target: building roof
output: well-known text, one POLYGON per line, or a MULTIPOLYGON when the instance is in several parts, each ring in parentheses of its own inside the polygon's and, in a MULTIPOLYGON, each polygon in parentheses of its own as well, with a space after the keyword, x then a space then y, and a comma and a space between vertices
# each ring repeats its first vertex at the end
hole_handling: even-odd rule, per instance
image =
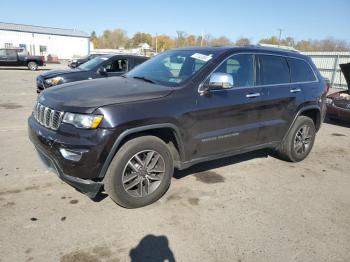
POLYGON ((59 35, 65 36, 82 37, 89 38, 89 35, 85 32, 73 29, 67 29, 48 27, 29 25, 19 24, 0 22, 0 30, 10 31, 25 32, 42 34, 59 35))

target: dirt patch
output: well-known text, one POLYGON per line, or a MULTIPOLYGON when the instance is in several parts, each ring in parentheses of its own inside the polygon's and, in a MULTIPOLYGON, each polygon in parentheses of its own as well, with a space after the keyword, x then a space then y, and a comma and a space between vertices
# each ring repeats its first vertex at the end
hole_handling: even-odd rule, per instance
POLYGON ((92 252, 100 257, 107 258, 112 256, 112 253, 108 247, 103 247, 104 246, 100 247, 96 247, 92 249, 92 252))
POLYGON ((16 205, 15 204, 15 202, 7 202, 4 206, 4 207, 8 207, 16 205))
POLYGON ((28 191, 26 190, 36 190, 40 188, 39 186, 35 185, 33 186, 29 186, 24 189, 24 190, 28 191))
POLYGON ((0 103, 0 107, 4 108, 5 109, 15 109, 22 108, 22 106, 18 104, 14 103, 2 103, 1 105, 0 103))
POLYGON ((92 254, 85 252, 80 251, 76 251, 65 255, 61 257, 60 261, 63 262, 97 262, 101 261, 98 257, 92 254))
POLYGON ((199 203, 199 199, 197 198, 189 198, 188 201, 191 205, 193 205, 197 206, 199 203))
POLYGON ((220 183, 225 181, 225 179, 224 177, 220 175, 215 172, 211 171, 207 171, 205 172, 201 172, 194 175, 197 181, 199 181, 208 184, 220 183))
POLYGON ((28 254, 32 251, 32 248, 29 248, 25 250, 25 253, 28 254))
MULTIPOLYGON (((95 262, 106 261, 106 258, 107 259, 111 258, 113 254, 112 253, 108 247, 98 246, 96 247, 95 247, 89 251, 76 251, 65 255, 61 257, 60 261, 63 262, 95 262), (103 260, 100 259, 102 258, 103 260)), ((115 258, 112 259, 107 261, 120 261, 119 260, 119 259, 115 258)))
POLYGON ((172 194, 174 195, 171 195, 168 197, 167 198, 168 201, 177 200, 183 199, 182 198, 182 197, 176 194, 172 194))
POLYGON ((340 137, 347 136, 345 134, 337 133, 333 133, 330 135, 340 137))
POLYGON ((14 190, 1 191, 0 194, 0 195, 15 194, 19 193, 22 191, 18 189, 14 189, 14 190))
POLYGON ((69 202, 71 204, 76 204, 80 201, 74 199, 69 202))

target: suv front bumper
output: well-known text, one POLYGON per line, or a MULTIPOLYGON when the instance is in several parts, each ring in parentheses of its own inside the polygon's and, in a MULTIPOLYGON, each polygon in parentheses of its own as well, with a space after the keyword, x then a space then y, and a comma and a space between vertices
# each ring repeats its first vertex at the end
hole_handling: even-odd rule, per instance
POLYGON ((101 189, 102 185, 103 185, 102 182, 95 182, 91 180, 87 179, 83 179, 71 176, 64 174, 60 168, 55 162, 55 161, 45 154, 43 150, 39 148, 37 144, 35 147, 38 154, 38 156, 41 161, 47 168, 55 173, 63 181, 77 189, 79 191, 85 194, 91 198, 94 198, 98 194, 101 189))
POLYGON ((59 130, 54 131, 42 126, 31 115, 28 120, 28 134, 31 141, 34 145, 38 153, 40 158, 47 168, 53 171, 64 181, 92 198, 99 192, 102 186, 101 177, 99 177, 101 169, 107 157, 114 139, 113 130, 100 129, 90 130, 78 130, 73 126, 66 124, 61 124, 59 130), (81 152, 82 156, 79 160, 75 161, 65 158, 59 150, 63 148, 75 152, 81 152))

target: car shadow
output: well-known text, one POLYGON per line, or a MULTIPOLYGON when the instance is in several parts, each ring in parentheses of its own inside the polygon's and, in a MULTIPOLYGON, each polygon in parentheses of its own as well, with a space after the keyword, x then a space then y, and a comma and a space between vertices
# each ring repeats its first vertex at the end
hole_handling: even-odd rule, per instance
POLYGON ((324 123, 335 125, 339 125, 338 126, 350 128, 350 122, 348 122, 340 120, 334 119, 329 119, 327 116, 324 121, 324 123))
POLYGON ((142 239, 136 247, 130 250, 129 255, 132 262, 162 262, 166 261, 170 262, 174 262, 176 261, 173 253, 169 246, 169 242, 167 237, 163 235, 159 236, 151 235, 147 235, 142 239))
POLYGON ((175 170, 173 177, 176 179, 181 179, 185 177, 190 175, 207 171, 225 166, 236 164, 247 161, 257 158, 266 158, 269 156, 276 157, 276 152, 270 149, 262 149, 260 150, 254 151, 238 155, 233 156, 210 161, 201 163, 190 167, 190 168, 182 170, 175 170))
MULTIPOLYGON (((209 161, 198 164, 195 165, 183 170, 179 170, 175 169, 174 171, 173 178, 177 179, 181 179, 187 176, 211 170, 212 169, 216 169, 225 166, 236 164, 254 159, 259 158, 266 158, 270 156, 273 157, 278 158, 274 150, 270 149, 262 149, 260 150, 254 151, 238 155, 223 158, 216 160, 209 161)), ((104 200, 104 199, 109 196, 105 193, 102 187, 100 191, 94 198, 89 198, 94 202, 100 202, 104 200)))

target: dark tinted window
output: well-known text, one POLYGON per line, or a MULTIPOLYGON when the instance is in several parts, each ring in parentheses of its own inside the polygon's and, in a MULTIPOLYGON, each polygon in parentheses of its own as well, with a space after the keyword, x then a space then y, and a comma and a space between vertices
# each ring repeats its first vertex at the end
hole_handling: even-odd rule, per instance
POLYGON ((240 87, 253 86, 254 84, 254 56, 252 55, 235 55, 231 57, 230 57, 215 70, 216 73, 222 73, 231 74, 233 78, 234 82, 234 87, 240 87))
POLYGON ((288 62, 290 66, 291 70, 291 81, 294 82, 302 82, 315 81, 316 79, 314 74, 312 70, 309 65, 304 61, 300 59, 298 59, 288 58, 288 62))
POLYGON ((260 57, 261 73, 261 78, 262 84, 266 85, 277 84, 289 83, 290 81, 289 68, 286 60, 284 57, 269 55, 261 55, 260 57))
POLYGON ((107 72, 126 72, 128 67, 128 60, 126 59, 115 59, 117 60, 112 60, 103 67, 105 67, 107 72))

